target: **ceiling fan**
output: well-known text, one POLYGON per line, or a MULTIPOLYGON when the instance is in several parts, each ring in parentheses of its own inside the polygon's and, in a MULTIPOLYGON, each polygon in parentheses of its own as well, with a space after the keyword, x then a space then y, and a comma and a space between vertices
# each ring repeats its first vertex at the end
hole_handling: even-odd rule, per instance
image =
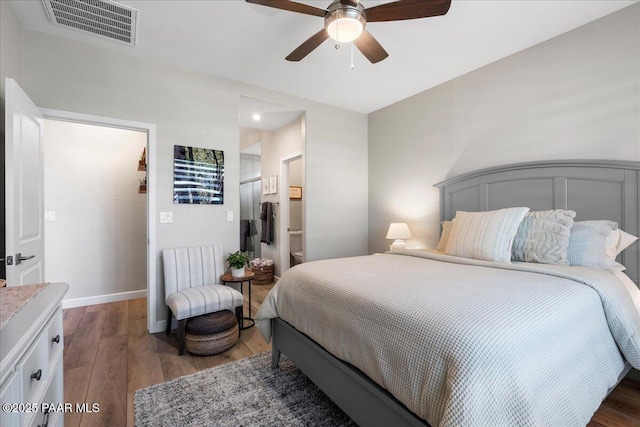
POLYGON ((401 0, 376 6, 366 9, 359 0, 335 0, 325 9, 298 2, 285 0, 245 0, 250 3, 316 16, 324 18, 324 28, 308 39, 286 57, 287 61, 300 61, 330 37, 340 43, 344 43, 352 41, 371 63, 376 63, 385 59, 389 55, 380 44, 365 28, 367 23, 416 19, 444 15, 448 12, 452 0, 401 0))

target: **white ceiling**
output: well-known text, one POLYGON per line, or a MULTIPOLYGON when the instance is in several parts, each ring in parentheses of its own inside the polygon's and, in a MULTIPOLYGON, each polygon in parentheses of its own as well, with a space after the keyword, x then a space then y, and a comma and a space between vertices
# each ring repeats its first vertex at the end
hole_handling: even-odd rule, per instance
MULTIPOLYGON (((354 70, 350 69, 350 43, 336 50, 333 42, 327 41, 299 63, 285 62, 284 57, 324 25, 321 18, 246 3, 240 0, 180 1, 124 0, 120 1, 139 10, 138 42, 134 48, 77 31, 53 25, 48 21, 41 1, 12 1, 15 13, 25 27, 119 50, 134 55, 158 58, 186 68, 365 113, 371 112, 563 33, 637 2, 629 0, 454 0, 446 16, 398 22, 370 23, 367 28, 389 52, 389 58, 375 65, 370 64, 358 51, 354 51, 354 70)), ((326 7, 331 1, 304 1, 319 7, 326 7)), ((366 8, 386 1, 362 0, 366 8)))

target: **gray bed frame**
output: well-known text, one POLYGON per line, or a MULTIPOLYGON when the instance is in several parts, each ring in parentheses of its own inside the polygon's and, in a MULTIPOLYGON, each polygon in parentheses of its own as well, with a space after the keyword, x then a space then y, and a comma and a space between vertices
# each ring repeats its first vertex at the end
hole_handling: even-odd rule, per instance
MULTIPOLYGON (((482 211, 518 206, 527 206, 534 210, 559 209, 571 209, 577 212, 576 220, 609 219, 618 222, 620 228, 634 235, 639 235, 640 225, 640 162, 599 160, 565 160, 522 163, 485 169, 451 178, 435 185, 441 192, 441 220, 451 220, 457 210, 482 211)), ((284 354, 360 426, 423 426, 428 424, 409 411, 405 406, 356 368, 336 358, 315 342, 280 318, 275 318, 272 323, 272 368, 277 368, 280 354, 284 354)), ((638 285, 638 268, 640 264, 640 253, 637 242, 625 250, 619 260, 627 267, 626 273, 638 285)), ((619 377, 619 382, 630 371, 629 364, 619 377)))

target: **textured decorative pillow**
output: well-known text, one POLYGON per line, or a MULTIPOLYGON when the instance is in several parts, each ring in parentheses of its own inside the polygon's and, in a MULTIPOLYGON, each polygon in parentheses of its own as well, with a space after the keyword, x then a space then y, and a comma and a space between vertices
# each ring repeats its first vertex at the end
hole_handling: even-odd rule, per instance
POLYGON ((607 243, 609 235, 617 228, 617 223, 607 220, 582 221, 575 222, 571 229, 569 246, 568 251, 568 260, 570 265, 575 266, 586 266, 594 268, 612 270, 623 270, 625 267, 610 258, 607 252, 607 243))
POLYGON ((439 242, 437 246, 437 250, 441 252, 445 252, 447 243, 449 239, 450 234, 453 222, 451 221, 442 221, 441 226, 442 224, 442 231, 441 236, 439 242))
POLYGON ((512 260, 548 264, 568 265, 567 254, 571 227, 574 223, 573 219, 576 215, 575 211, 557 209, 544 211, 533 211, 526 214, 515 236, 512 249, 512 260))
POLYGON ((609 258, 613 260, 624 250, 637 240, 638 240, 638 237, 619 229, 614 229, 607 238, 607 254, 609 258))
POLYGON ((511 249, 514 237, 518 228, 529 208, 525 207, 517 207, 484 212, 473 212, 457 211, 446 248, 446 253, 455 256, 491 261, 509 263, 511 259, 511 249))

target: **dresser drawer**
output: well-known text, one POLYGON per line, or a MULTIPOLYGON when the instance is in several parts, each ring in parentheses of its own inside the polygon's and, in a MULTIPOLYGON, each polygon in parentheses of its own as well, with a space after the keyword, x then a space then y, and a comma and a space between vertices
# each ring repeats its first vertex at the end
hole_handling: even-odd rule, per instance
POLYGON ((64 397, 63 392, 63 364, 61 360, 60 362, 52 375, 51 381, 42 400, 45 405, 46 406, 40 405, 40 409, 55 409, 45 413, 39 411, 32 420, 30 425, 33 427, 40 427, 45 426, 49 427, 61 425, 61 421, 64 417, 64 411, 58 410, 62 408, 54 405, 62 405, 64 397))
POLYGON ((50 324, 47 328, 49 360, 49 363, 51 372, 56 365, 59 357, 63 352, 64 347, 63 334, 63 318, 61 308, 58 308, 52 317, 50 324))
POLYGON ((49 366, 48 349, 49 345, 48 340, 48 335, 42 332, 17 367, 21 379, 23 396, 23 403, 40 402, 45 388, 49 379, 49 366))

